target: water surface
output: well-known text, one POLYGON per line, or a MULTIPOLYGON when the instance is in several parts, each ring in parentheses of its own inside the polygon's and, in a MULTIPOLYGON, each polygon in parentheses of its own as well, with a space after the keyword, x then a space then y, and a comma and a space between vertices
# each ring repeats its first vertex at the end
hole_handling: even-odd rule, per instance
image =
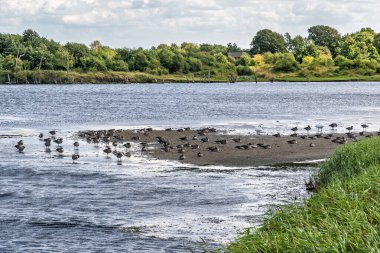
POLYGON ((117 165, 115 157, 107 159, 100 148, 82 141, 79 152, 81 156, 78 164, 72 164, 74 133, 79 129, 155 127, 178 126, 211 126, 243 133, 253 132, 259 128, 267 132, 288 132, 291 126, 337 122, 341 132, 347 125, 354 125, 360 131, 360 123, 370 123, 371 130, 378 130, 380 123, 380 85, 376 83, 299 83, 261 84, 242 83, 238 84, 185 84, 83 85, 0 86, 0 158, 0 252, 181 252, 200 251, 204 245, 200 243, 204 239, 209 247, 215 247, 234 238, 240 229, 260 224, 266 211, 277 204, 298 202, 307 196, 303 185, 313 168, 227 168, 220 166, 201 167, 166 161, 157 161, 144 156, 135 149, 132 159, 124 158, 122 165, 117 165), (59 157, 56 152, 46 153, 43 144, 37 137, 39 132, 45 132, 55 128, 64 139, 65 157, 59 157), (13 147, 20 137, 4 138, 7 134, 20 134, 27 147, 24 154, 17 153, 13 147))

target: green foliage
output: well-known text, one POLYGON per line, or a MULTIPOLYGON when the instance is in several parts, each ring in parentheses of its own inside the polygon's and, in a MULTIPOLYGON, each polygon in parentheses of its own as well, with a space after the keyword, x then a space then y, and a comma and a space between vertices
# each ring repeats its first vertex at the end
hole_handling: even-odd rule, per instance
POLYGON ((320 25, 316 25, 318 26, 313 26, 308 29, 309 36, 308 38, 314 42, 316 46, 322 46, 326 47, 332 52, 333 56, 335 56, 340 52, 341 36, 338 31, 334 28, 328 26, 320 25))
POLYGON ((380 139, 376 138, 345 146, 337 151, 322 167, 319 177, 322 188, 314 194, 301 206, 294 205, 283 207, 266 219, 262 227, 256 229, 249 229, 234 242, 230 243, 224 251, 225 253, 285 252, 380 252, 380 184, 380 139))
POLYGON ((375 46, 375 35, 373 31, 365 29, 362 29, 361 31, 348 35, 343 38, 341 54, 347 58, 352 60, 359 59, 373 59, 378 60, 379 56, 378 52, 375 46))
POLYGON ((240 58, 236 63, 236 64, 244 66, 250 66, 252 62, 251 59, 250 55, 246 53, 243 53, 240 58))
POLYGON ((286 50, 286 43, 284 37, 280 34, 272 31, 268 29, 264 29, 259 31, 258 31, 254 38, 252 39, 251 46, 251 54, 260 54, 268 52, 274 53, 279 52, 285 52, 286 50))
POLYGON ((339 179, 340 180, 345 180, 350 179, 354 177, 361 172, 365 170, 369 167, 373 165, 380 165, 380 138, 376 138, 362 141, 341 147, 322 165, 319 171, 316 179, 319 187, 324 187, 333 180, 339 179))
POLYGON ((192 74, 207 78, 224 78, 224 80, 234 80, 237 75, 251 75, 252 70, 262 80, 270 80, 277 77, 283 78, 287 75, 295 77, 320 78, 329 78, 334 74, 341 77, 348 74, 355 79, 367 76, 374 76, 380 72, 379 64, 380 34, 376 34, 371 28, 363 28, 358 32, 341 37, 335 29, 327 26, 314 26, 309 29, 309 38, 304 38, 300 35, 293 37, 286 32, 284 36, 268 29, 259 30, 252 40, 250 55, 245 53, 238 59, 231 57, 228 52, 248 52, 234 43, 230 43, 226 46, 220 45, 187 43, 166 45, 162 44, 151 49, 113 48, 107 46, 96 40, 88 46, 83 44, 72 42, 62 45, 58 42, 42 37, 35 31, 29 29, 24 31, 22 35, 12 34, 0 34, 0 70, 15 72, 26 70, 52 70, 74 72, 138 71, 156 75, 183 75, 192 74))
POLYGON ((335 61, 336 66, 337 66, 341 69, 349 69, 353 68, 355 63, 352 60, 348 59, 345 57, 341 55, 339 55, 335 58, 334 62, 335 61))
POLYGON ((274 54, 274 63, 273 67, 275 71, 290 72, 294 71, 298 69, 298 64, 294 57, 294 55, 289 53, 278 53, 274 54))
POLYGON ((235 68, 237 69, 237 74, 240 76, 249 75, 253 75, 252 69, 248 66, 243 65, 239 65, 235 68))

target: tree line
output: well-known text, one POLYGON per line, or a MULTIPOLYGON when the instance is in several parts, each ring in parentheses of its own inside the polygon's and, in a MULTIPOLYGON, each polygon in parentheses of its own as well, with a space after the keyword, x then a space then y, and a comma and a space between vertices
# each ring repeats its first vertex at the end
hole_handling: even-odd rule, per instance
POLYGON ((299 35, 292 37, 289 33, 281 34, 268 29, 259 30, 253 38, 249 49, 242 50, 236 44, 218 45, 187 43, 167 45, 163 44, 149 49, 137 48, 112 48, 95 41, 88 46, 84 44, 72 42, 64 44, 40 36, 37 32, 30 29, 24 31, 21 35, 0 33, 0 71, 7 71, 16 72, 20 71, 51 70, 85 72, 98 72, 117 71, 121 72, 134 71, 147 73, 155 75, 180 74, 194 74, 206 76, 226 76, 231 79, 236 78, 236 74, 241 75, 255 75, 260 72, 294 72, 298 71, 300 75, 315 74, 322 69, 327 69, 337 71, 360 70, 362 74, 368 75, 380 72, 379 66, 380 58, 380 34, 369 28, 364 28, 354 33, 342 35, 334 28, 322 25, 318 25, 309 28, 307 38, 299 35), (230 56, 230 52, 243 52, 242 56, 235 58, 230 56))

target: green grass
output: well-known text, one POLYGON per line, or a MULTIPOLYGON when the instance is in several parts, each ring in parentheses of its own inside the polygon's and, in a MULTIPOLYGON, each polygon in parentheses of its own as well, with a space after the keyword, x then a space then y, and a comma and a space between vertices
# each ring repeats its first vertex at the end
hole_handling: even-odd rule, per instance
POLYGON ((309 77, 286 76, 282 77, 277 77, 273 80, 275 81, 282 82, 334 82, 355 81, 380 81, 380 75, 366 76, 362 75, 358 75, 352 76, 348 75, 346 76, 339 76, 321 77, 317 77, 313 76, 309 77))
POLYGON ((89 83, 99 84, 116 83, 180 83, 201 82, 226 82, 228 79, 221 76, 214 76, 209 79, 202 78, 197 76, 193 79, 191 74, 186 75, 182 74, 155 75, 141 72, 118 72, 114 71, 100 72, 82 72, 70 71, 68 76, 66 71, 43 70, 39 71, 38 70, 30 71, 24 70, 26 71, 20 71, 16 73, 8 71, 4 71, 0 72, 0 83, 9 83, 8 74, 11 80, 11 83, 17 83, 22 84, 26 83, 33 84, 37 83, 46 84, 52 84, 89 83))
POLYGON ((344 146, 336 151, 330 159, 322 165, 320 173, 316 175, 320 188, 318 192, 314 194, 300 206, 295 205, 284 207, 267 218, 262 226, 257 229, 249 229, 237 238, 235 242, 230 243, 223 251, 231 253, 260 252, 380 252, 380 138, 373 138, 344 146))

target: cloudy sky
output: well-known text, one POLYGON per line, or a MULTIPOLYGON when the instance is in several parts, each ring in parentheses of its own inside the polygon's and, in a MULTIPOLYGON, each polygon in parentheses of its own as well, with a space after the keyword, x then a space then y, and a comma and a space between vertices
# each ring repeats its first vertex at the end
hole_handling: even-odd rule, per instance
POLYGON ((299 34, 306 35, 308 27, 317 24, 323 24, 336 27, 342 34, 358 30, 362 27, 371 27, 380 32, 380 1, 375 0, 227 0, 0 0, 0 33, 19 33, 28 28, 34 29, 43 36, 63 42, 74 41, 89 44, 94 40, 98 39, 104 44, 114 47, 136 47, 141 46, 147 48, 164 43, 177 43, 186 42, 226 44, 233 41, 244 48, 248 48, 251 39, 259 29, 268 28, 283 33, 288 32, 293 35, 299 34))

